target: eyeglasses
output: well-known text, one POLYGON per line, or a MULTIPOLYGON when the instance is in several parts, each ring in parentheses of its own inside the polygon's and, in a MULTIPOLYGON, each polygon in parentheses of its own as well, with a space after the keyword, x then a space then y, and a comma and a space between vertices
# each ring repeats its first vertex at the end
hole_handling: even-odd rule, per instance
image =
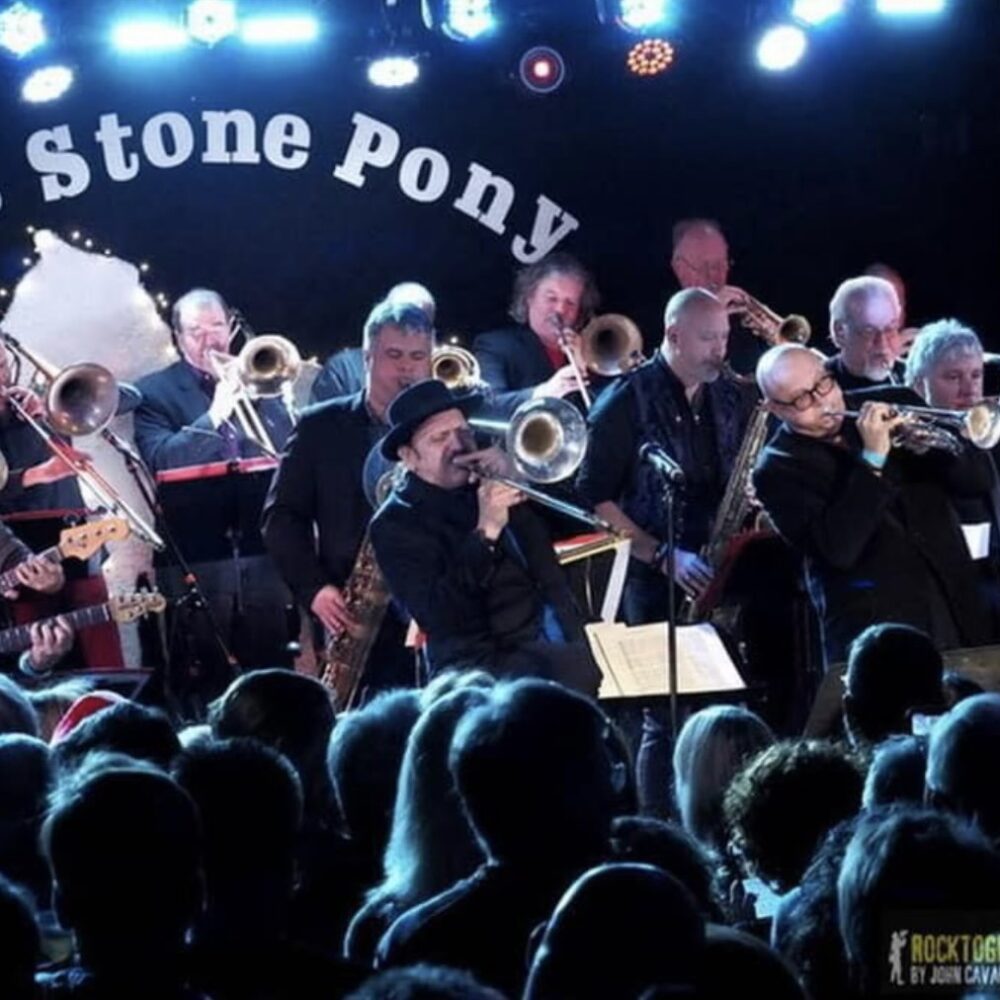
POLYGON ((815 383, 813 387, 798 394, 791 401, 771 400, 777 405, 789 407, 801 412, 808 409, 821 398, 830 394, 836 386, 836 380, 831 374, 825 374, 815 383))
POLYGON ((869 325, 858 328, 848 327, 849 335, 857 338, 867 343, 873 343, 880 334, 885 339, 899 335, 900 328, 898 323, 893 323, 881 328, 869 325))
POLYGON ((693 262, 682 256, 676 255, 674 260, 683 264, 695 272, 701 274, 708 274, 717 273, 727 269, 732 269, 735 262, 731 259, 717 259, 704 261, 699 264, 693 262))

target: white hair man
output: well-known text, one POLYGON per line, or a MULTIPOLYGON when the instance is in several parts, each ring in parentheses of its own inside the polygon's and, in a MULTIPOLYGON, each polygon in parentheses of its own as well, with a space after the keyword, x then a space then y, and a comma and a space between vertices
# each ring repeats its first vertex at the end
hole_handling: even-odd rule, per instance
POLYGON ((896 367, 902 348, 900 328, 901 322, 901 307, 896 291, 888 279, 872 276, 862 276, 846 280, 837 289, 829 305, 830 338, 839 351, 827 361, 827 369, 836 379, 841 388, 846 391, 899 382, 896 367))

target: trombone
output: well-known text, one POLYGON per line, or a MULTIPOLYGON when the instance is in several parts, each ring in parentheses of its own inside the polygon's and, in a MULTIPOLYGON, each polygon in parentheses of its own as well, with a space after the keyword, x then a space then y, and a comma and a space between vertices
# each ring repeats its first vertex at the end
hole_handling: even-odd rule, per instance
POLYGON ((449 344, 434 347, 431 358, 431 377, 444 383, 450 390, 466 390, 482 384, 480 365, 474 354, 465 348, 454 344, 449 344))
POLYGON ((6 392, 8 402, 19 416, 40 435, 52 453, 72 469, 105 509, 128 520, 136 534, 157 549, 162 550, 165 546, 161 537, 116 491, 112 485, 86 460, 79 457, 60 436, 71 437, 99 433, 110 440, 113 433, 107 428, 117 411, 119 395, 118 385, 109 370, 97 364, 83 363, 68 366, 60 370, 23 346, 18 339, 5 331, 0 331, 0 338, 16 359, 31 364, 44 382, 48 383, 44 399, 45 422, 35 418, 13 393, 6 392))
POLYGON ((208 356, 218 379, 233 379, 236 387, 234 415, 244 435, 269 456, 277 458, 279 454, 263 421, 253 405, 253 400, 288 395, 302 367, 301 357, 295 345, 288 339, 277 335, 261 335, 249 338, 237 356, 211 351, 208 356))
POLYGON ((637 325, 625 315, 609 313, 593 317, 580 332, 582 362, 588 370, 600 375, 611 377, 629 372, 645 360, 642 353, 642 335, 637 325))
POLYGON ((586 384, 584 372, 579 359, 569 340, 569 334, 575 332, 571 326, 563 323, 560 313, 553 313, 548 318, 548 322, 554 326, 557 332, 557 337, 559 345, 570 364, 577 384, 577 388, 583 401, 585 409, 589 410, 592 405, 592 400, 586 384))
POLYGON ((531 483, 551 484, 564 479, 576 470, 583 458, 587 443, 587 429, 583 418, 575 406, 559 398, 544 397, 527 401, 515 410, 509 421, 501 421, 483 417, 469 417, 469 425, 477 430, 503 439, 505 450, 511 458, 519 475, 517 479, 495 475, 477 466, 473 470, 479 478, 490 479, 511 486, 537 502, 567 516, 581 521, 596 529, 617 535, 616 529, 601 517, 576 505, 556 498, 534 487, 531 483))

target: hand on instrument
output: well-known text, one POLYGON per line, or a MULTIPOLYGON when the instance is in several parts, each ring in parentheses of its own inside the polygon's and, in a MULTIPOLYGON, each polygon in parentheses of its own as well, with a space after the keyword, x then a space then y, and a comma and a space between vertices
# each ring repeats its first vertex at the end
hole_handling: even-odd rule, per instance
MULTIPOLYGON (((22 479, 22 483, 25 488, 52 483, 78 474, 80 465, 74 466, 58 455, 54 455, 45 461, 25 469, 22 479)), ((66 446, 67 454, 81 465, 90 463, 91 455, 66 446)))
POLYGON ((342 590, 331 584, 321 588, 313 598, 310 609, 332 636, 338 637, 345 631, 353 632, 359 628, 359 623, 349 612, 342 590))
MULTIPOLYGON (((533 393, 533 398, 554 397, 561 398, 579 390, 580 386, 572 365, 568 364, 558 369, 547 381, 536 386, 533 393)), ((581 374, 584 385, 590 385, 587 371, 581 366, 581 374)))
POLYGON ((217 381, 213 398, 208 411, 208 416, 213 427, 217 427, 230 417, 234 411, 240 388, 239 384, 233 379, 225 375, 217 381))
POLYGON ((730 314, 745 312, 745 310, 749 296, 744 290, 736 286, 730 285, 725 285, 715 291, 715 295, 730 314))
MULTIPOLYGON (((57 592, 63 587, 65 580, 63 569, 61 563, 54 563, 46 559, 35 557, 18 564, 14 569, 14 576, 20 584, 41 593, 50 594, 57 592)), ((5 592, 4 596, 12 599, 17 596, 17 591, 5 592)))
POLYGON ((45 418, 45 407, 38 394, 26 386, 10 386, 5 391, 7 395, 15 400, 30 417, 41 420, 45 418))
POLYGON ((34 623, 30 627, 31 646, 28 655, 31 668, 38 673, 46 673, 69 651, 73 642, 73 630, 64 617, 60 616, 51 621, 34 623))
POLYGON ((887 456, 892 446, 892 433, 907 420, 905 415, 898 414, 889 403, 868 400, 862 406, 856 424, 865 450, 883 456, 887 456))
POLYGON ((508 454, 498 447, 493 446, 488 448, 456 455, 452 460, 454 465, 471 469, 470 482, 477 482, 479 478, 476 474, 476 468, 487 475, 511 477, 515 470, 508 454))
MULTIPOLYGON (((675 549, 673 579, 686 592, 696 597, 700 596, 710 584, 713 578, 712 570, 696 553, 682 549, 675 549)), ((660 571, 669 576, 665 559, 660 571)))
POLYGON ((524 501, 525 495, 514 487, 491 480, 485 480, 480 483, 477 494, 479 510, 477 529, 494 542, 508 524, 510 508, 524 501))

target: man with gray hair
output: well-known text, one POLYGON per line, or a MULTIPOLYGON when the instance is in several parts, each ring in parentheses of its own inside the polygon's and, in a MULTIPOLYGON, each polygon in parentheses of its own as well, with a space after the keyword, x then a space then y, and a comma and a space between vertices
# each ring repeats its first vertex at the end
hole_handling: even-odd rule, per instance
MULTIPOLYGON (((358 393, 325 401, 306 411, 290 439, 264 507, 263 523, 265 543, 300 605, 313 613, 329 638, 357 628, 359 624, 347 604, 344 589, 354 567, 373 510, 364 490, 363 472, 369 452, 387 430, 386 414, 390 403, 405 387, 428 378, 435 335, 428 314, 416 305, 386 300, 374 306, 365 324, 363 339, 365 385, 358 393)), ((405 624, 392 609, 388 610, 368 661, 379 670, 365 678, 365 687, 376 688, 413 684, 413 659, 404 646, 405 624)))
POLYGON ((862 276, 846 280, 837 289, 830 303, 830 338, 839 351, 826 362, 826 370, 832 374, 844 392, 898 382, 898 374, 895 369, 902 349, 900 332, 901 316, 900 303, 893 285, 882 277, 862 276))

